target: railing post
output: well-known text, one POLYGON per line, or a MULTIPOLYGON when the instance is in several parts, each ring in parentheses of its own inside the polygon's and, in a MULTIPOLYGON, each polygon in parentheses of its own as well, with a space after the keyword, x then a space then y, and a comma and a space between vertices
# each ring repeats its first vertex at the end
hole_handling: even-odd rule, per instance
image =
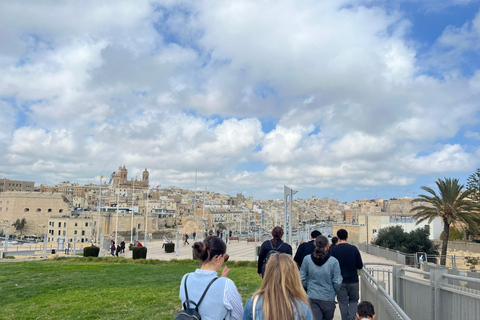
POLYGON ((431 269, 430 274, 430 287, 432 294, 431 298, 432 300, 431 310, 432 320, 441 320, 440 305, 440 291, 442 284, 446 283, 446 279, 442 275, 447 273, 447 270, 442 268, 443 269, 431 269))
POLYGON ((392 271, 392 297, 402 309, 404 308, 403 304, 403 300, 399 301, 400 297, 403 297, 403 292, 400 290, 403 290, 400 281, 401 277, 403 274, 402 270, 401 270, 403 266, 401 265, 394 265, 392 271))

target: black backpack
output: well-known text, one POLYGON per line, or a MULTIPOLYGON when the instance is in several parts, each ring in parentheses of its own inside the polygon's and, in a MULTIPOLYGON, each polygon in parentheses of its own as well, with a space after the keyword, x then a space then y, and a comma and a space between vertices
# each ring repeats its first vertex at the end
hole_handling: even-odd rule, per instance
POLYGON ((189 300, 188 295, 186 283, 188 278, 188 275, 187 275, 184 282, 184 286, 186 299, 184 303, 183 304, 183 310, 180 310, 176 315, 174 319, 175 320, 193 320, 191 319, 201 320, 201 317, 198 310, 199 306, 211 285, 219 278, 217 277, 213 278, 206 288, 201 297, 197 303, 193 303, 195 302, 189 300), (194 308, 190 308, 190 302, 195 306, 194 308))
POLYGON ((262 278, 265 272, 266 265, 268 261, 268 260, 271 256, 275 254, 280 253, 281 252, 277 250, 284 244, 284 242, 279 246, 278 247, 274 247, 270 239, 270 244, 272 249, 268 252, 264 261, 264 263, 262 266, 262 278))

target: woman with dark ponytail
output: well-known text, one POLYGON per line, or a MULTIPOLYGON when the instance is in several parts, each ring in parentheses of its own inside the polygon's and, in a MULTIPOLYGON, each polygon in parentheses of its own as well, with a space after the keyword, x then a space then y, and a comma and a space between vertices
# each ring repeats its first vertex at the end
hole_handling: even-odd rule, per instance
POLYGON ((300 275, 303 287, 304 287, 310 300, 310 304, 315 320, 330 320, 334 318, 335 304, 335 297, 336 293, 340 288, 343 280, 338 260, 328 254, 329 245, 328 240, 325 236, 319 236, 314 240, 315 246, 314 253, 305 257, 300 270, 300 275))
POLYGON ((185 288, 186 288, 191 307, 195 307, 192 303, 197 304, 206 288, 211 284, 198 309, 202 319, 231 319, 235 320, 242 319, 243 313, 243 306, 241 297, 233 281, 226 277, 230 270, 225 266, 221 273, 221 277, 215 280, 219 271, 223 264, 229 257, 226 253, 226 246, 223 240, 216 236, 209 236, 202 242, 195 242, 192 247, 194 255, 202 262, 202 266, 194 272, 187 274, 181 280, 179 298, 185 306, 186 297, 185 288))
POLYGON ((266 264, 271 254, 269 254, 270 251, 274 251, 274 253, 285 253, 291 256, 292 254, 292 247, 288 244, 283 242, 281 239, 283 235, 283 229, 278 226, 272 229, 272 235, 273 239, 265 241, 261 246, 261 247, 258 259, 257 268, 257 274, 263 277, 265 270, 266 264))

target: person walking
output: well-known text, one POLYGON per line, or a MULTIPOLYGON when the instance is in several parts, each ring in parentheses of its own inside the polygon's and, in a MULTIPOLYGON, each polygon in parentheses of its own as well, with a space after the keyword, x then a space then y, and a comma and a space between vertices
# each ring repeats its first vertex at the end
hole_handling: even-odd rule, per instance
POLYGON ((113 256, 115 256, 115 252, 116 248, 113 240, 111 241, 110 254, 113 256))
POLYGON ((117 258, 118 256, 121 251, 121 246, 119 245, 117 245, 116 249, 116 253, 115 254, 117 258))
POLYGON ((337 245, 330 250, 330 254, 337 259, 340 265, 341 273, 343 279, 342 284, 337 294, 337 298, 341 314, 342 320, 355 320, 358 301, 359 299, 359 282, 357 270, 363 268, 363 262, 359 250, 354 246, 347 243, 348 233, 346 229, 339 229, 337 232, 337 236, 339 240, 337 245))
POLYGON ((195 243, 196 239, 196 235, 197 235, 195 231, 194 231, 192 235, 193 236, 193 240, 195 243))
POLYGON ((297 264, 299 269, 301 268, 302 262, 305 256, 312 254, 314 252, 315 248, 314 240, 319 236, 322 234, 317 230, 315 230, 311 232, 311 241, 300 244, 298 248, 294 257, 294 260, 297 264))
POLYGON ((271 256, 271 263, 269 262, 266 267, 264 279, 260 288, 246 303, 243 315, 243 320, 291 319, 292 320, 313 320, 312 312, 309 305, 308 298, 303 288, 296 264, 290 255, 283 253, 279 253, 271 256))
POLYGON ((328 240, 325 236, 318 236, 314 241, 315 248, 313 253, 304 257, 300 272, 300 278, 310 300, 310 304, 315 320, 332 320, 334 316, 335 307, 335 297, 336 293, 340 288, 343 280, 338 260, 328 254, 329 245, 328 240))
POLYGON ((233 281, 227 278, 230 269, 225 266, 220 276, 217 280, 217 275, 224 262, 228 260, 228 256, 226 253, 226 245, 219 237, 213 236, 205 238, 203 242, 195 242, 192 247, 195 255, 202 262, 202 266, 194 272, 184 275, 181 281, 179 298, 185 307, 186 295, 185 289, 187 291, 189 300, 194 303, 198 303, 199 300, 209 283, 215 279, 201 303, 198 310, 202 319, 226 319, 237 320, 242 319, 243 311, 242 299, 233 281))
POLYGON ((120 246, 121 245, 122 254, 123 253, 125 253, 125 242, 123 238, 121 240, 120 246))
POLYGON ((261 246, 261 247, 258 259, 257 268, 257 274, 263 277, 265 270, 266 264, 271 254, 276 253, 285 253, 291 256, 292 254, 292 249, 290 245, 286 243, 284 243, 281 239, 283 235, 283 229, 278 226, 272 229, 272 235, 273 239, 265 241, 261 246), (275 251, 271 253, 270 251, 275 251))
POLYGON ((338 237, 334 236, 336 237, 332 237, 331 240, 331 244, 329 250, 331 250, 337 245, 338 241, 338 237))

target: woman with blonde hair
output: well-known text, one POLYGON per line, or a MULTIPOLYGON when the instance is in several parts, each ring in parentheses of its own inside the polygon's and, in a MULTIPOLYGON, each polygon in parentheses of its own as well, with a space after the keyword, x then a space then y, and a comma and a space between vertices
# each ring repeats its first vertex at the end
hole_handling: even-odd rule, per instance
POLYGON ((259 290, 246 303, 243 315, 243 320, 277 320, 282 319, 309 320, 313 320, 307 295, 302 286, 297 266, 292 257, 284 253, 278 253, 271 256, 267 264, 262 284, 259 290))

